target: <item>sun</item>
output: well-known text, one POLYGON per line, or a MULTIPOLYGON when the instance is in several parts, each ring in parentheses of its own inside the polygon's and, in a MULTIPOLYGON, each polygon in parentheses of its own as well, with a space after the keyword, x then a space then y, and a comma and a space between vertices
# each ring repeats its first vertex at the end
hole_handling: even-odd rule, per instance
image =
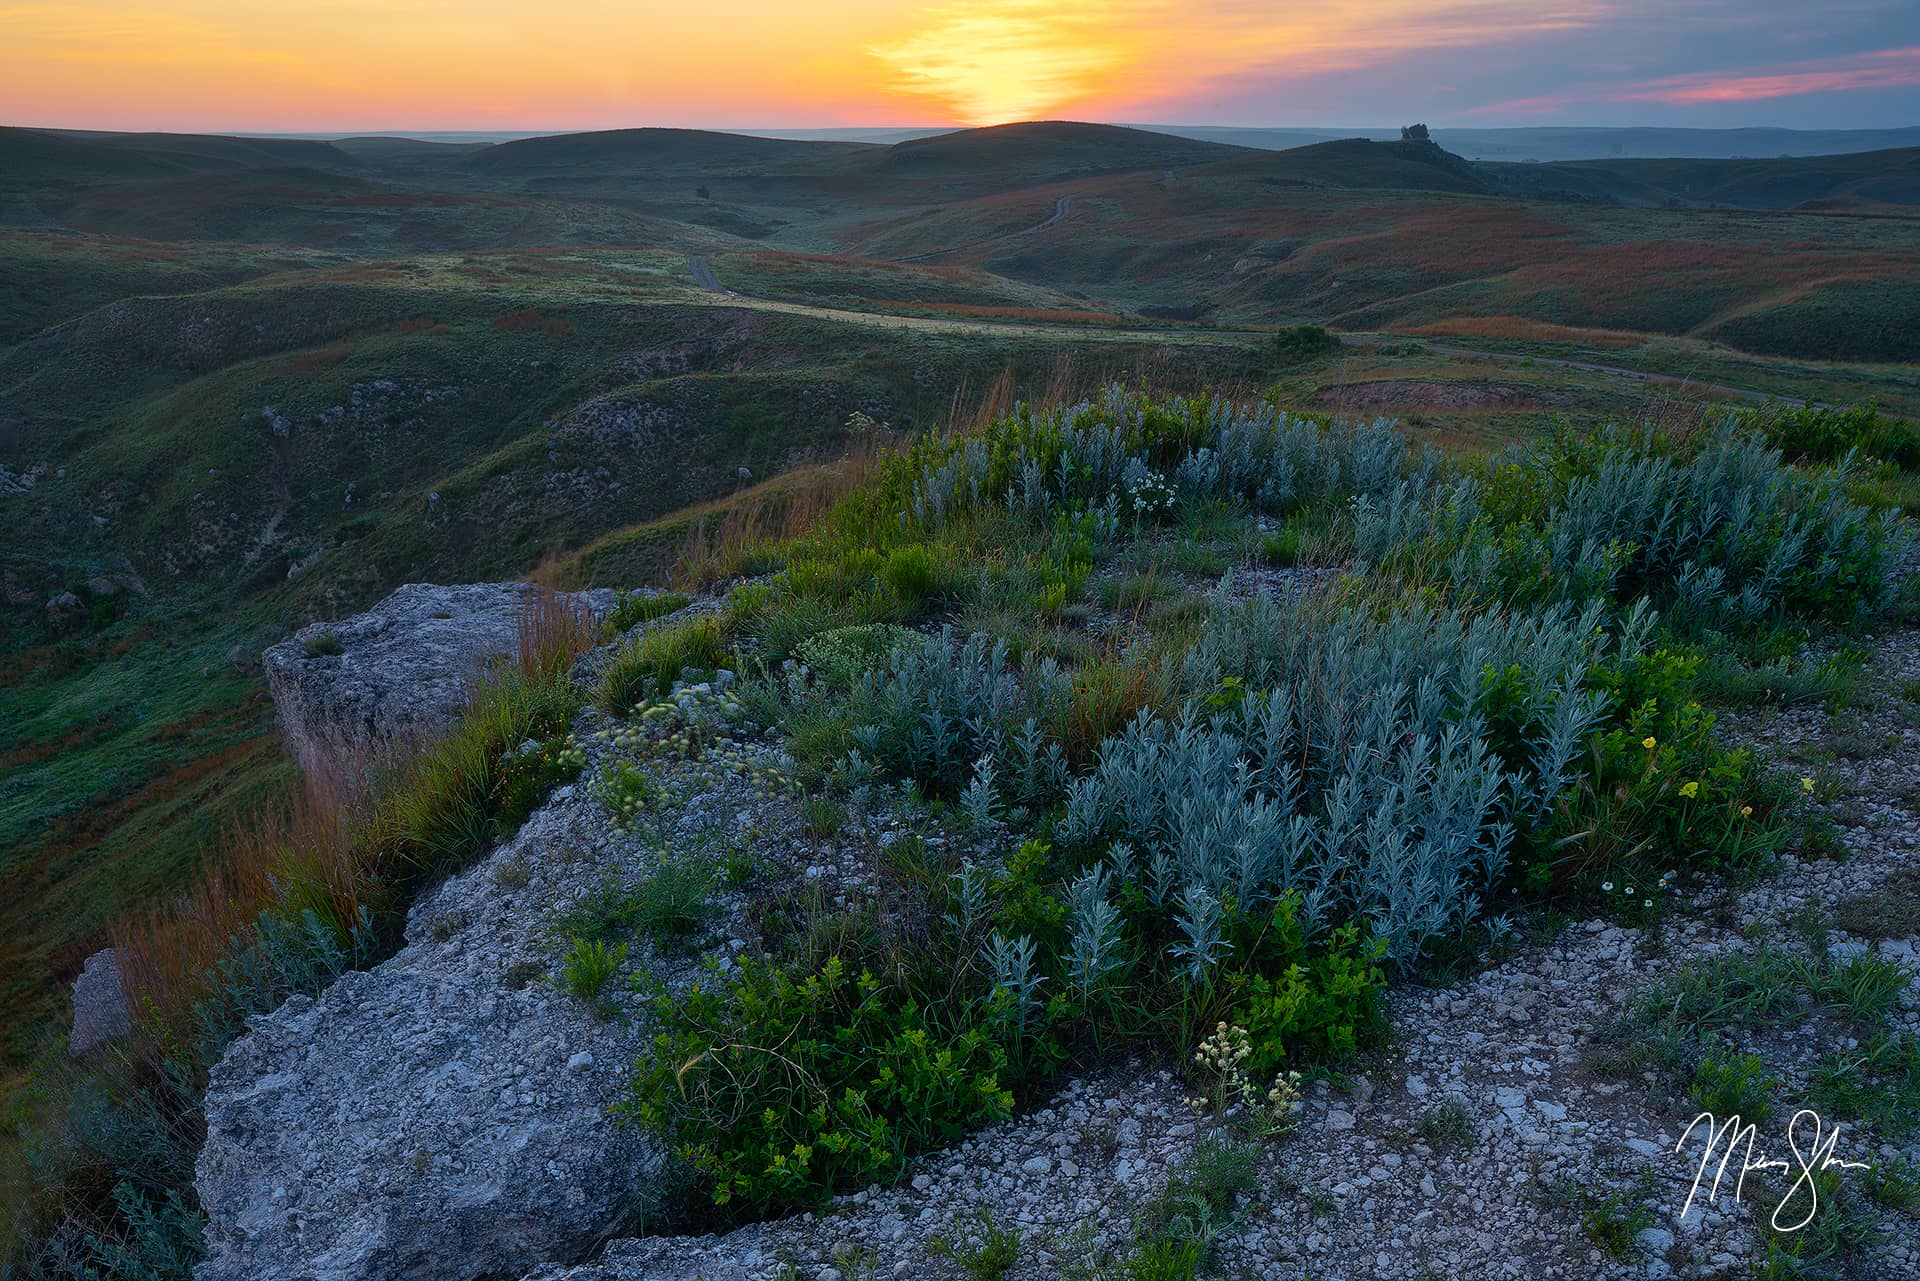
POLYGON ((868 51, 893 71, 895 91, 931 102, 964 124, 987 125, 1039 118, 1062 105, 1110 89, 1112 76, 1136 62, 1139 53, 1124 28, 1111 20, 1113 6, 1100 6, 1100 13, 1032 0, 994 0, 988 3, 930 10, 922 27, 896 42, 871 47, 868 51))

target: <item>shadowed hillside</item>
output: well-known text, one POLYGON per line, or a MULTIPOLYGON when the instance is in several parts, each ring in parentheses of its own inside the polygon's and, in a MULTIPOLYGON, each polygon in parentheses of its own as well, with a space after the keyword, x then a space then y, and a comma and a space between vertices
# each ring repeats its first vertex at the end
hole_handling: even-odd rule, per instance
POLYGON ((801 142, 701 130, 644 128, 530 138, 498 144, 476 153, 468 163, 477 172, 498 175, 522 175, 563 171, 577 174, 612 171, 656 175, 732 171, 744 166, 791 164, 814 166, 873 149, 866 144, 845 142, 801 142))
POLYGON ((1546 165, 1477 165, 1494 190, 1526 195, 1565 195, 1627 204, 1786 210, 1804 206, 1830 208, 1920 205, 1920 146, 1855 154, 1796 158, 1707 160, 1691 159, 1657 159, 1569 162, 1546 165))

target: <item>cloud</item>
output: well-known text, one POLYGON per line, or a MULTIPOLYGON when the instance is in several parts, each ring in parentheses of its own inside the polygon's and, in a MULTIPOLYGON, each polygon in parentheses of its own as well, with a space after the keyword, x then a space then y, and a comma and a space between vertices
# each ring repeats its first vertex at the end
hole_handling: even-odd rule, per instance
POLYGON ((1550 95, 1505 100, 1467 109, 1467 114, 1536 115, 1560 113, 1576 105, 1603 103, 1656 103, 1679 106, 1752 102, 1814 94, 1920 87, 1920 46, 1878 50, 1842 57, 1810 60, 1735 71, 1701 71, 1550 95))
POLYGON ((1746 74, 1697 73, 1644 82, 1614 94, 1610 100, 1658 102, 1676 105, 1748 101, 1821 93, 1920 86, 1920 46, 1876 51, 1834 65, 1834 61, 1746 74))

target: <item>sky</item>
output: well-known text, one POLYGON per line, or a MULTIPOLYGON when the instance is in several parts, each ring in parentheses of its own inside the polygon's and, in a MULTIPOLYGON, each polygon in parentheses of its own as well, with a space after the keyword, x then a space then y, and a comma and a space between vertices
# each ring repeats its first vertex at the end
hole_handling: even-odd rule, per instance
POLYGON ((0 1, 0 125, 196 131, 550 130, 653 126, 744 128, 989 124, 1041 118, 1172 124, 1376 128, 1419 119, 1438 126, 1631 125, 1875 128, 1920 124, 1920 0, 1131 0, 949 0, 717 0, 669 5, 640 0, 438 0, 174 0, 140 5, 112 0, 0 1))

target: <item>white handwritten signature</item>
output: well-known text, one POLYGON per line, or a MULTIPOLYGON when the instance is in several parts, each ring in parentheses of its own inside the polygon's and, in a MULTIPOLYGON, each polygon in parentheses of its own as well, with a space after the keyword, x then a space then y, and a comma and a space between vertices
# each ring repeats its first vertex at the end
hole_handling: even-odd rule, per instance
POLYGON ((1775 1231, 1791 1232, 1807 1226, 1817 1214, 1819 1202, 1816 1174, 1832 1169, 1864 1169, 1870 1163, 1848 1161, 1833 1155, 1843 1128, 1837 1124, 1824 1136, 1822 1120, 1813 1109, 1800 1109, 1788 1123, 1786 1136, 1792 1160, 1768 1157, 1756 1147, 1756 1125, 1744 1122, 1737 1114, 1721 1123, 1712 1112, 1701 1112, 1683 1132, 1674 1150, 1679 1155, 1697 1129, 1704 1134, 1706 1141, 1689 1195, 1680 1217, 1683 1221, 1699 1195, 1709 1168, 1714 1172, 1705 1203, 1714 1204, 1737 1154, 1740 1159, 1732 1189, 1733 1201, 1741 1203, 1747 1174, 1757 1170, 1790 1171, 1797 1166, 1799 1174, 1773 1212, 1771 1222, 1775 1231), (1781 1219, 1796 1199, 1805 1201, 1805 1214, 1788 1225, 1781 1219), (1812 1132, 1803 1151, 1801 1130, 1809 1120, 1812 1132))

